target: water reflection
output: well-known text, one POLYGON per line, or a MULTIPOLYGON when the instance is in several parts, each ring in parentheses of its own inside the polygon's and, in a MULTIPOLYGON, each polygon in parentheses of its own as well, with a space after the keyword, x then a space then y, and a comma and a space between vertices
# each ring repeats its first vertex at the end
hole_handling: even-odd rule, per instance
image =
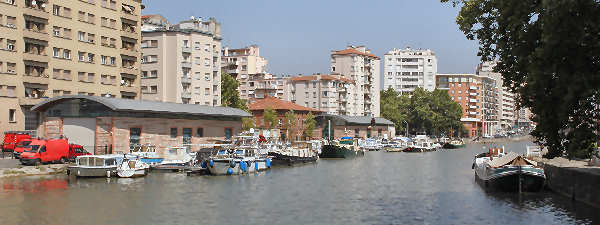
MULTIPOLYGON (((473 156, 489 146, 476 144, 465 149, 440 151, 421 154, 370 152, 364 157, 348 160, 321 160, 316 164, 294 167, 281 167, 262 173, 245 176, 189 176, 179 173, 152 173, 143 178, 129 179, 106 178, 88 179, 73 179, 63 176, 13 178, 0 180, 0 224, 218 224, 561 224, 584 224, 600 221, 595 209, 576 203, 550 192, 518 194, 495 192, 490 192, 480 187, 475 181, 471 165, 473 156)), ((514 151, 523 151, 525 143, 507 143, 505 147, 514 151)))

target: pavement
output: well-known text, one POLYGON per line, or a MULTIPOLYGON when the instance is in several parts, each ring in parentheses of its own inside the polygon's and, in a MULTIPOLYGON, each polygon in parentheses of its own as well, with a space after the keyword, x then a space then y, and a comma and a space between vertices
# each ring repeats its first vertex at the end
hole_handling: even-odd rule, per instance
POLYGON ((18 159, 0 158, 0 168, 17 168, 20 164, 19 160, 18 159))

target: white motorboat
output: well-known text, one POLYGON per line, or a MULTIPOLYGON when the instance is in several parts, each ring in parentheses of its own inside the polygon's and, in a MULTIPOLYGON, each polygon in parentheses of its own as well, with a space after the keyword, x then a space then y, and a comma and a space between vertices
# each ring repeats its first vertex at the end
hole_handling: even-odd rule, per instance
POLYGON ((124 158, 121 164, 117 167, 116 172, 118 176, 124 178, 128 178, 139 177, 147 175, 150 165, 141 161, 142 160, 124 158))
POLYGON ((423 152, 434 151, 441 146, 435 144, 430 138, 425 135, 418 135, 413 139, 412 140, 412 145, 411 145, 404 151, 409 152, 423 152))
POLYGON ((207 166, 210 173, 214 175, 232 175, 249 173, 253 173, 269 169, 271 166, 271 159, 267 155, 269 149, 273 150, 277 146, 266 141, 263 137, 245 136, 234 137, 233 147, 229 149, 222 149, 218 151, 216 155, 209 157, 208 164, 207 166))
POLYGON ((124 155, 114 155, 88 155, 78 156, 75 161, 75 165, 68 166, 67 171, 67 175, 73 175, 79 177, 110 177, 116 175, 117 166, 123 161, 124 155))

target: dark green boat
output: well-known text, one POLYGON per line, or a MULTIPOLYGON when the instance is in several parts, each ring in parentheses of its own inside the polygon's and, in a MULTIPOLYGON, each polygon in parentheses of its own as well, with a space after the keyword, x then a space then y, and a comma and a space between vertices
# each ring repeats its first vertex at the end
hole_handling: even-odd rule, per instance
POLYGON ((467 145, 461 140, 454 140, 450 142, 443 145, 442 148, 447 149, 454 149, 463 148, 467 145))
POLYGON ((344 137, 341 141, 336 141, 332 144, 324 145, 322 148, 321 154, 318 156, 321 158, 353 158, 359 156, 364 156, 364 150, 360 149, 355 141, 348 137, 344 137))

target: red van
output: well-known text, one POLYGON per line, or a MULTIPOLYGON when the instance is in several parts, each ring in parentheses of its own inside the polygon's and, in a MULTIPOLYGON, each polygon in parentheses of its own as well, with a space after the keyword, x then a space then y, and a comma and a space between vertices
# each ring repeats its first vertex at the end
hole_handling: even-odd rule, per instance
POLYGON ((30 143, 34 140, 32 139, 23 139, 17 144, 14 150, 13 155, 15 159, 19 159, 21 154, 25 151, 25 150, 30 148, 30 143))
POLYGON ((21 140, 26 139, 30 139, 31 137, 31 133, 26 131, 8 131, 4 132, 4 138, 3 142, 2 147, 3 152, 13 152, 16 146, 21 140))
POLYGON ((68 156, 69 161, 74 161, 77 156, 86 155, 92 155, 84 149, 83 146, 75 144, 70 144, 69 147, 69 158, 68 156))
POLYGON ((69 145, 67 139, 52 139, 48 140, 33 140, 30 144, 30 148, 26 150, 22 153, 20 158, 20 162, 25 165, 33 165, 39 163, 48 163, 57 162, 64 163, 68 160, 69 156, 69 145))

